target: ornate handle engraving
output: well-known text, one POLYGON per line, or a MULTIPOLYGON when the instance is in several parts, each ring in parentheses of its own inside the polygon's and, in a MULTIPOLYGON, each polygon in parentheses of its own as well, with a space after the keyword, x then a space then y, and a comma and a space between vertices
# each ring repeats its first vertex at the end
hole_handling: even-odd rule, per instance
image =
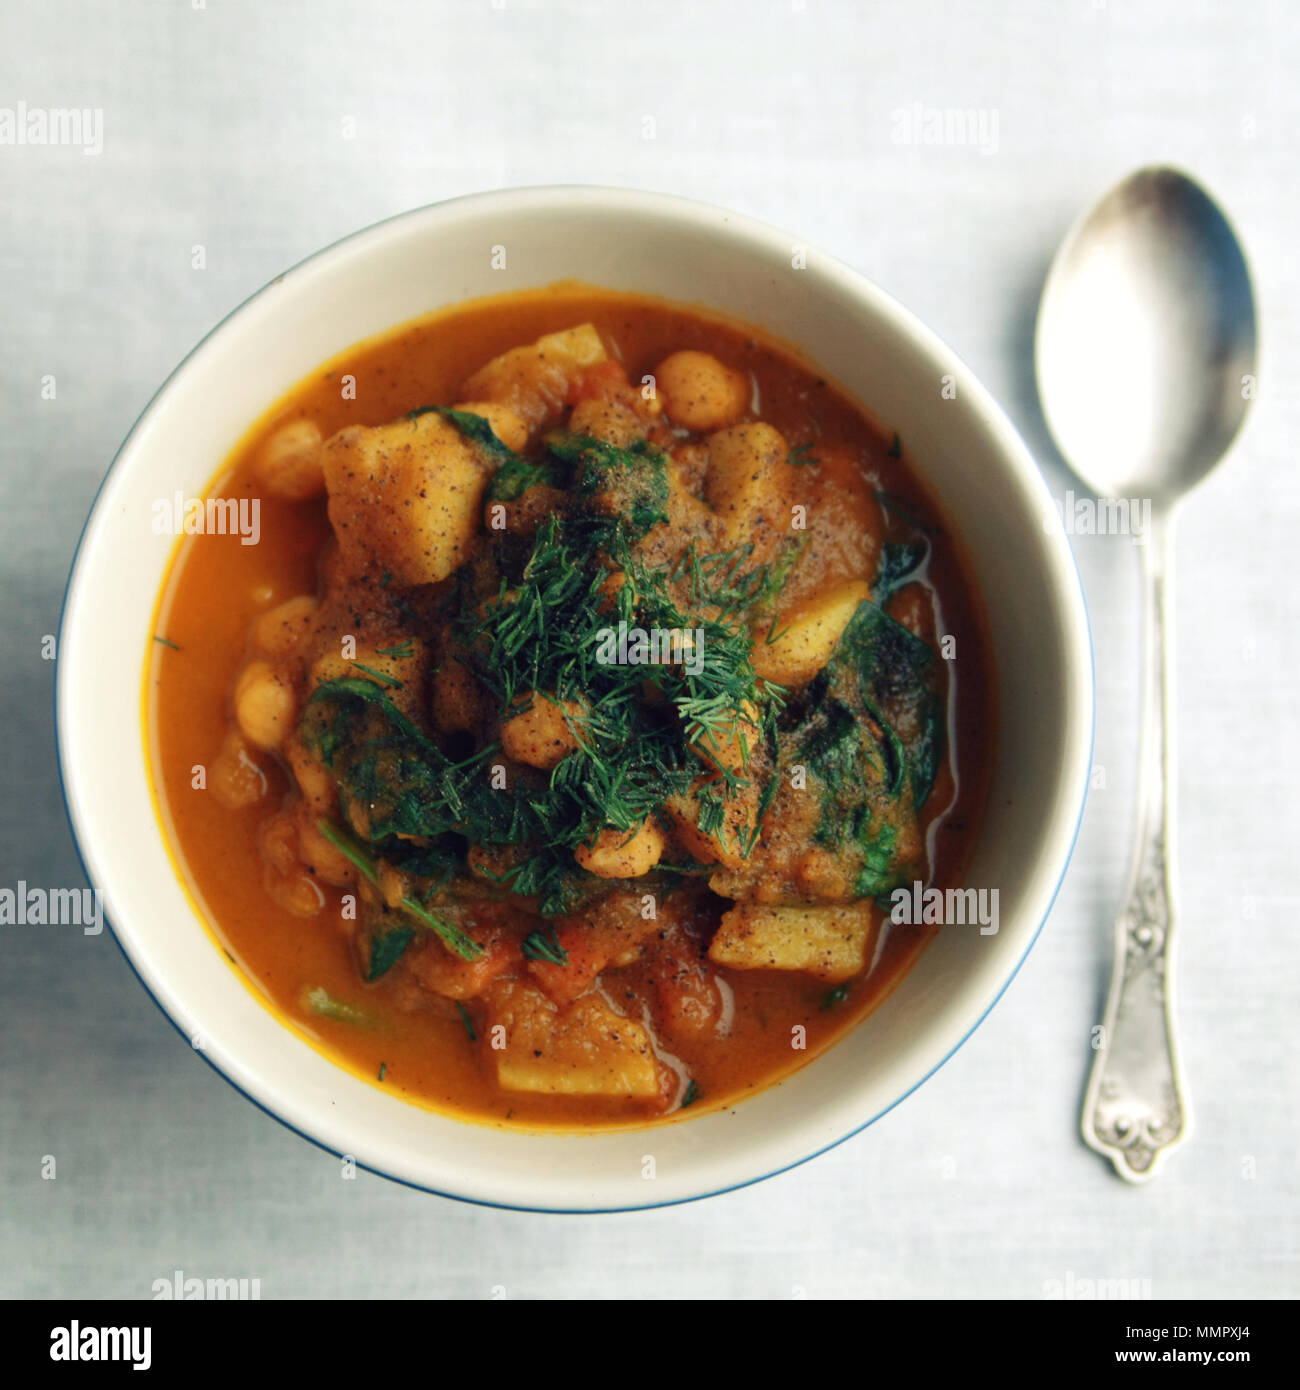
POLYGON ((1126 903, 1116 923, 1116 959, 1101 1036, 1083 1110, 1083 1135, 1089 1146, 1111 1158, 1119 1175, 1131 1182, 1145 1182, 1154 1176, 1163 1158, 1190 1134, 1190 1119, 1174 1041, 1172 958, 1173 927, 1172 783, 1174 742, 1171 688, 1166 658, 1170 637, 1166 598, 1171 586, 1172 529, 1161 517, 1147 538, 1144 562, 1143 696, 1138 835, 1126 903))

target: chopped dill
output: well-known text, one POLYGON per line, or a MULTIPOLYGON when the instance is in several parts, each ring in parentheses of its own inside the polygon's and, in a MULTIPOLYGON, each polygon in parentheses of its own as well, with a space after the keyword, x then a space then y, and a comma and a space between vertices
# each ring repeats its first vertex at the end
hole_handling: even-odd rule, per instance
MULTIPOLYGON (((771 564, 756 563, 753 543, 710 554, 693 542, 679 558, 652 563, 640 541, 667 518, 667 456, 643 440, 625 449, 584 435, 547 437, 545 457, 525 459, 506 448, 477 415, 431 406, 450 421, 493 462, 508 496, 541 482, 566 481, 567 491, 529 536, 489 534, 490 549, 457 572, 441 608, 453 653, 487 695, 501 724, 540 698, 563 707, 576 702, 582 714, 564 713, 576 747, 549 772, 512 764, 507 791, 492 773, 504 757, 500 745, 477 738, 459 758, 395 706, 382 688, 403 689, 402 680, 354 661, 358 674, 318 684, 305 704, 299 726, 305 746, 335 775, 351 833, 343 850, 371 881, 381 859, 404 871, 413 885, 399 909, 470 960, 480 948, 431 907, 453 891, 452 876, 463 868, 466 842, 486 852, 472 872, 502 891, 531 901, 546 919, 575 911, 612 885, 579 868, 573 853, 606 831, 633 833, 671 799, 696 795, 700 828, 709 835, 728 834, 748 858, 760 841, 752 816, 735 828, 727 806, 774 762, 784 689, 757 676, 752 661, 753 625, 775 621, 776 606, 806 545, 805 535, 785 541, 771 564), (647 662, 608 660, 600 635, 619 626, 683 635, 679 656, 647 662), (718 751, 735 742, 742 748, 740 773, 724 766, 701 787, 700 750, 718 751), (611 574, 624 580, 611 597, 611 574)), ((534 933, 527 951, 552 960, 557 943, 534 933)), ((379 650, 398 659, 414 655, 414 637, 379 650)))
POLYGON ((568 964, 568 953, 560 944, 553 928, 549 927, 535 931, 525 938, 522 944, 522 952, 527 958, 563 966, 568 964))
POLYGON ((400 689, 403 685, 402 681, 357 661, 352 661, 351 665, 377 680, 390 687, 400 689))

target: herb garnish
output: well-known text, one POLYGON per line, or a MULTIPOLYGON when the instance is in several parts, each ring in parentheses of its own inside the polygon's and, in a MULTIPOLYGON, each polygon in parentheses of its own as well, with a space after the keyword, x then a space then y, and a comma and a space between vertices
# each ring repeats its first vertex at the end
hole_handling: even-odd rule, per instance
POLYGON ((530 959, 546 962, 561 966, 568 965, 568 954, 559 942, 553 927, 536 930, 525 938, 521 948, 524 955, 530 959))
POLYGON ((332 996, 322 987, 318 986, 305 991, 302 997, 303 1005, 312 1013, 338 1021, 359 1024, 368 1024, 373 1020, 365 1011, 332 996))
POLYGON ((886 490, 874 489, 873 495, 882 507, 900 517, 921 531, 930 534, 935 533, 939 528, 924 522, 915 515, 908 500, 886 490))
MULTIPOLYGON (((493 457, 506 495, 542 480, 566 480, 569 490, 520 549, 517 535, 488 535, 495 548, 482 562, 459 571, 448 607, 456 656, 490 695, 503 722, 526 701, 579 702, 582 717, 565 717, 578 746, 548 774, 516 767, 506 793, 490 774, 502 751, 491 743, 456 762, 379 687, 401 688, 397 679, 354 662, 361 675, 322 682, 307 700, 299 726, 305 744, 335 775, 351 827, 378 860, 405 861, 415 841, 445 866, 428 866, 429 890, 400 904, 416 921, 447 876, 448 845, 469 843, 500 854, 487 878, 512 894, 533 900, 544 918, 570 912, 611 885, 578 868, 572 853, 606 830, 633 832, 669 798, 688 796, 705 771, 695 749, 720 750, 746 730, 741 771, 723 769, 698 792, 700 826, 712 835, 728 824, 727 803, 763 774, 766 811, 775 788, 767 776, 784 692, 753 669, 751 624, 767 618, 795 568, 805 537, 790 538, 771 565, 754 564, 752 544, 704 555, 695 544, 673 563, 649 563, 638 541, 668 518, 667 457, 643 439, 625 449, 587 436, 550 436, 538 463, 511 453, 480 416, 432 406, 493 457), (690 656, 677 663, 625 664, 600 659, 601 632, 620 625, 690 634, 690 656), (608 579, 616 572, 625 581, 612 598, 608 579), (749 767, 751 743, 761 770, 749 767)), ((745 827, 737 837, 745 857, 758 846, 758 826, 745 827)), ((382 654, 405 656, 406 642, 382 654)), ((402 864, 418 880, 426 869, 402 864)))
POLYGON ((518 457, 494 432, 487 418, 474 413, 437 405, 428 405, 407 412, 407 418, 414 421, 426 414, 436 413, 447 419, 463 434, 482 448, 498 462, 505 462, 518 457))
POLYGON ((372 938, 370 948, 370 960, 366 977, 367 982, 374 982, 394 966, 405 952, 414 936, 413 928, 400 925, 372 938))
MULTIPOLYGON (((418 922, 436 933, 454 953, 468 960, 475 960, 482 952, 482 948, 457 927, 437 917, 408 895, 402 898, 399 907, 418 922)), ((329 821, 323 819, 316 822, 320 833, 332 844, 374 885, 379 883, 377 868, 352 840, 329 821)), ((390 963, 396 963, 400 950, 390 963)))
POLYGON ((350 664, 382 683, 393 688, 403 688, 403 682, 385 673, 353 660, 350 664))

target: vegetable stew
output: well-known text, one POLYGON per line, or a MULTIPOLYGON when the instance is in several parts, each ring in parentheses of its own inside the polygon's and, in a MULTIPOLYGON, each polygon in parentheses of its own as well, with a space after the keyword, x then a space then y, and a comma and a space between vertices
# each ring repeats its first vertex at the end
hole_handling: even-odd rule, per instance
POLYGON ((893 889, 960 884, 980 823, 991 757, 992 671, 980 603, 960 545, 893 437, 790 348, 705 310, 569 284, 457 306, 355 347, 313 374, 250 431, 212 487, 212 497, 257 506, 257 544, 194 527, 179 543, 148 650, 146 712, 161 816, 191 891, 232 960, 276 1012, 348 1069, 410 1100, 472 1120, 572 1128, 657 1121, 729 1105, 809 1061, 880 1003, 919 956, 937 928, 890 921, 893 889))

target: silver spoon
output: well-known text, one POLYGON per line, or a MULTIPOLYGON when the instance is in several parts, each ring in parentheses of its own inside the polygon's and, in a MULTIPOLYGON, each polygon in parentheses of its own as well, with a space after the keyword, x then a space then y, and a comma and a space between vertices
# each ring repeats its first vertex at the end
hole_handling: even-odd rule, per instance
POLYGON ((1175 169, 1143 168, 1119 184, 1072 228, 1054 259, 1042 296, 1036 328, 1036 375, 1046 422, 1064 458, 1087 485, 1103 497, 1150 501, 1150 519, 1141 549, 1143 574, 1142 710, 1137 835, 1124 908, 1117 919, 1115 966, 1083 1111, 1083 1138, 1130 1182, 1149 1181, 1162 1161, 1190 1133, 1190 1114, 1174 1039, 1171 956, 1175 923, 1173 883, 1174 711, 1170 670, 1174 517, 1178 502, 1218 464, 1239 431, 1255 393, 1257 315, 1248 271, 1239 242, 1223 213, 1197 183, 1175 169))

